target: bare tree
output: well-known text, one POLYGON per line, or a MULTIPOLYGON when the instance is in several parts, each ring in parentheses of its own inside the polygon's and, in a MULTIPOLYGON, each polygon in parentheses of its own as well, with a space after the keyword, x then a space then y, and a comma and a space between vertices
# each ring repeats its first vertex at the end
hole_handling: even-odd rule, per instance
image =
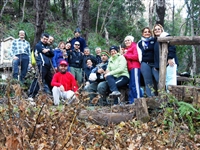
POLYGON ((166 5, 165 0, 157 0, 156 5, 156 16, 157 16, 156 20, 156 24, 162 24, 160 25, 164 26, 164 19, 165 15, 166 5))
POLYGON ((97 17, 96 22, 96 26, 95 31, 97 34, 98 30, 98 24, 99 16, 101 8, 101 3, 102 5, 103 0, 100 0, 98 7, 97 17))
POLYGON ((115 0, 112 0, 112 1, 109 6, 104 17, 102 25, 100 31, 101 35, 103 32, 106 20, 107 17, 109 12, 112 7, 115 0))
POLYGON ((25 21, 24 20, 25 12, 25 8, 26 0, 24 0, 22 10, 22 18, 21 22, 25 21))
POLYGON ((35 31, 34 45, 33 43, 34 46, 40 39, 41 34, 44 32, 45 28, 45 16, 46 16, 45 14, 48 7, 48 0, 34 0, 34 6, 36 10, 36 16, 35 31))
POLYGON ((6 6, 8 2, 8 0, 7 0, 3 2, 5 3, 4 4, 1 10, 0 17, 0 21, 2 19, 3 13, 6 6))

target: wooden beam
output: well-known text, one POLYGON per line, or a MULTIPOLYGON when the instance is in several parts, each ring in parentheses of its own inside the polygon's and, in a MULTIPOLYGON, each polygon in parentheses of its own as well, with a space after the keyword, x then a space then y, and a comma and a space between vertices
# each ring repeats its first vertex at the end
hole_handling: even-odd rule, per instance
POLYGON ((158 89, 161 90, 165 90, 166 74, 167 57, 168 53, 168 43, 161 43, 161 45, 159 49, 160 57, 159 55, 160 62, 159 67, 160 65, 159 70, 159 78, 158 89))
POLYGON ((200 36, 169 36, 167 37, 158 37, 158 42, 168 43, 172 45, 200 45, 200 36))

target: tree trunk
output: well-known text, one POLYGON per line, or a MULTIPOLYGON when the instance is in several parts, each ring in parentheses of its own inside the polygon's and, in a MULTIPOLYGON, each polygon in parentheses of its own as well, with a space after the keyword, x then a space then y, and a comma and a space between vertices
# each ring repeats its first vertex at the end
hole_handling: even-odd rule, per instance
POLYGON ((99 16, 101 8, 101 3, 102 5, 103 0, 102 0, 99 2, 97 15, 96 24, 95 32, 97 33, 98 31, 98 24, 99 16))
POLYGON ((157 0, 156 7, 156 16, 157 16, 156 20, 156 24, 162 24, 160 25, 164 26, 164 20, 166 7, 165 0, 157 0))
POLYGON ((153 16, 152 18, 153 14, 154 6, 153 7, 152 0, 150 0, 149 3, 149 26, 152 30, 153 24, 153 20, 152 22, 153 16))
POLYGON ((22 18, 21 22, 25 21, 24 20, 25 12, 25 8, 26 0, 24 0, 22 10, 22 18))
POLYGON ((35 1, 34 5, 36 10, 36 18, 35 29, 35 33, 34 44, 32 45, 36 45, 36 44, 40 39, 41 34, 44 32, 45 28, 45 16, 46 16, 45 14, 48 7, 48 1, 46 0, 35 0, 34 3, 35 1))
POLYGON ((4 4, 1 10, 0 17, 0 21, 2 18, 3 14, 6 4, 7 6, 8 0, 6 0, 4 3, 4 4))
POLYGON ((102 25, 100 30, 100 34, 102 34, 104 29, 106 28, 104 28, 106 20, 106 19, 108 15, 109 11, 110 13, 110 9, 111 9, 114 2, 114 0, 112 0, 111 4, 110 4, 108 9, 104 17, 102 25))
POLYGON ((86 40, 87 42, 88 37, 89 21, 89 0, 79 0, 77 15, 78 17, 78 23, 77 21, 78 26, 83 32, 82 36, 83 34, 83 36, 86 40))
POLYGON ((64 21, 66 18, 66 11, 65 0, 62 0, 62 14, 64 21))

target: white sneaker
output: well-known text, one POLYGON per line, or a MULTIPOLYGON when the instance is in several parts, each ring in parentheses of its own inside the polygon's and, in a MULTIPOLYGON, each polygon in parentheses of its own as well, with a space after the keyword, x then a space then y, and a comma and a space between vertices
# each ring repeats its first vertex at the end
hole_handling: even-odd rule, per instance
POLYGON ((31 97, 28 97, 28 100, 32 102, 35 100, 31 97))

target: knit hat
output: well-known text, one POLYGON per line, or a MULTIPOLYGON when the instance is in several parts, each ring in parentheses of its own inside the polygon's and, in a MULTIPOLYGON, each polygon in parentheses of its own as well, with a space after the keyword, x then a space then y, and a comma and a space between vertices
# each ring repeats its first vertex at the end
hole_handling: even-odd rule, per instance
POLYGON ((80 28, 76 28, 74 32, 74 33, 78 32, 79 34, 81 32, 80 28))
POLYGON ((109 59, 110 55, 109 52, 105 50, 102 50, 101 55, 103 54, 107 56, 109 59))
POLYGON ((116 46, 111 46, 109 50, 109 52, 113 49, 117 51, 118 53, 118 47, 116 46))
POLYGON ((63 65, 68 66, 68 63, 64 60, 63 59, 60 63, 60 65, 63 65))

